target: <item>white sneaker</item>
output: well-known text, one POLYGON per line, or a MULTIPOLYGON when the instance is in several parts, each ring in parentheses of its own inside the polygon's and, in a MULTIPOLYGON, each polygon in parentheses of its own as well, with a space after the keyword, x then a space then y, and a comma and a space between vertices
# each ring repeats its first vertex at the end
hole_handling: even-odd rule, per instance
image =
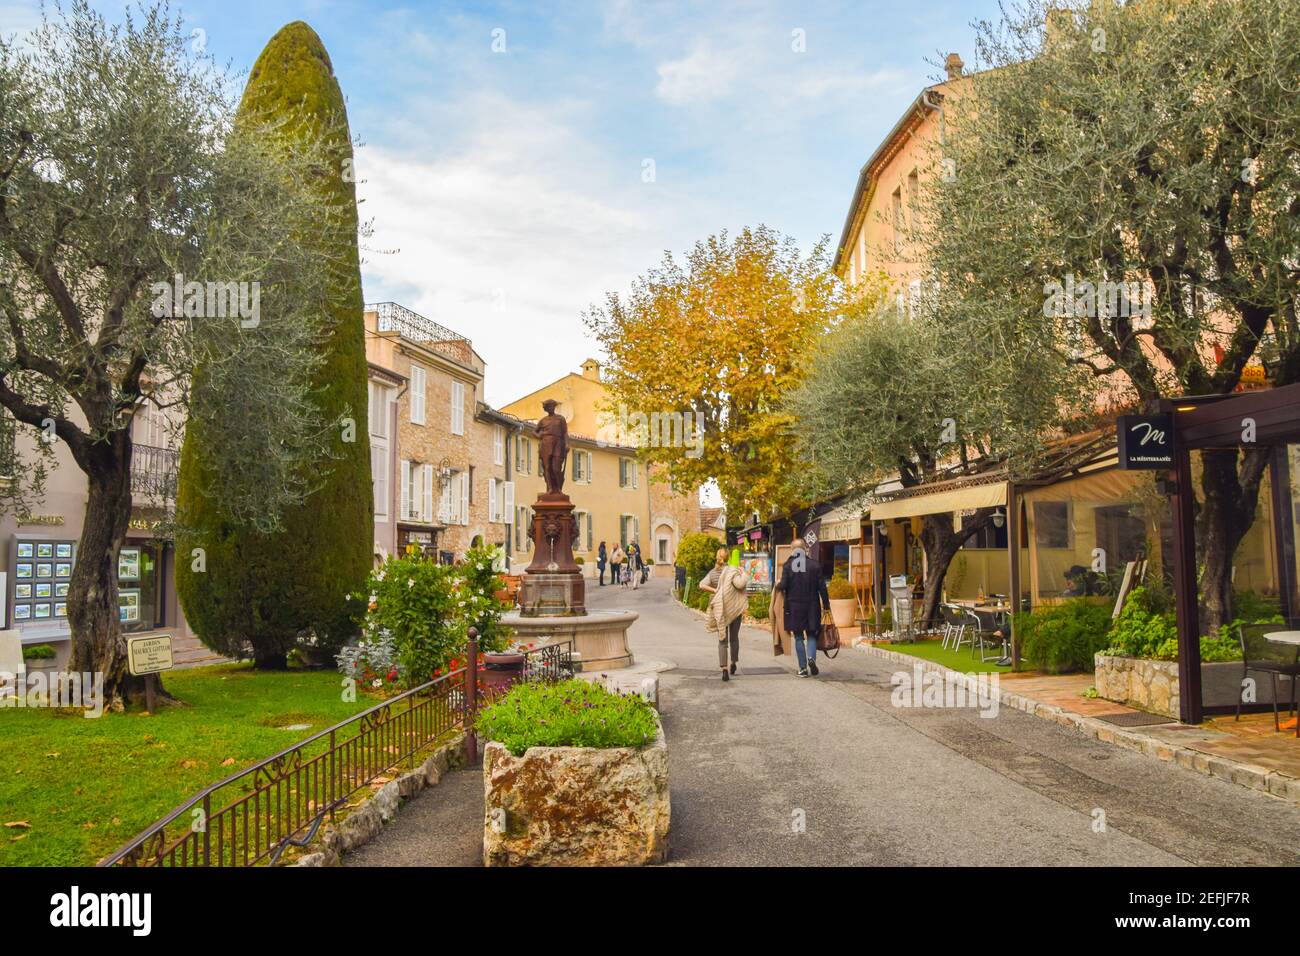
POLYGON ((806 678, 810 676, 807 669, 801 669, 797 671, 797 676, 802 678, 806 678))

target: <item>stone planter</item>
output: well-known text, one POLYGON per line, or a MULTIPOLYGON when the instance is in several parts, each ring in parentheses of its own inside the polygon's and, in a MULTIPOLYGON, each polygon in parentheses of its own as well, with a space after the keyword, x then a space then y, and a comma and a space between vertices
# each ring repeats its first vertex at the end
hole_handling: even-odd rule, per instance
MULTIPOLYGON (((1106 656, 1098 654, 1095 658, 1095 686, 1100 697, 1180 720, 1178 662, 1106 656)), ((1240 661, 1201 664, 1202 702, 1204 707, 1235 707, 1241 687, 1242 665, 1240 661)), ((1253 674, 1256 684, 1256 702, 1269 704, 1273 701, 1271 684, 1266 675, 1253 674)), ((1279 695, 1285 703, 1289 703, 1289 682, 1279 681, 1279 695)))
POLYGON ((856 619, 857 602, 853 599, 836 599, 832 598, 829 602, 832 619, 838 628, 846 628, 854 626, 856 619))
POLYGON ((487 743, 484 755, 485 807, 484 832, 484 865, 489 866, 551 865, 576 866, 631 866, 662 862, 667 858, 670 814, 666 741, 661 726, 654 741, 640 748, 533 747, 517 758, 498 742, 487 743))

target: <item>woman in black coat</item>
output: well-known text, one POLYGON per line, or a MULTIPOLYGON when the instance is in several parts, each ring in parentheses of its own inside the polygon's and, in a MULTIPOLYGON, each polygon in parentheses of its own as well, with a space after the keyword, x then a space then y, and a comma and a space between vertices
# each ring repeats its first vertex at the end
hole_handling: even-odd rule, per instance
POLYGON ((783 565, 781 577, 775 588, 784 596, 783 625, 794 641, 800 677, 816 676, 819 672, 816 662, 816 647, 821 625, 822 608, 830 608, 827 588, 820 565, 809 555, 801 539, 794 539, 792 553, 783 565))

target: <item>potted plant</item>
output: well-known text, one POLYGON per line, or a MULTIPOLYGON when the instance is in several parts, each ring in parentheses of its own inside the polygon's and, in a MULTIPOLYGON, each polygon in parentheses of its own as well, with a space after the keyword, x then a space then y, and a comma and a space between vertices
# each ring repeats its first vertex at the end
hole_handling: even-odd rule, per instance
POLYGON ((609 866, 660 863, 667 857, 670 816, 667 745, 654 707, 637 695, 622 695, 580 678, 553 683, 519 683, 503 698, 480 712, 475 727, 486 743, 484 754, 484 864, 490 866, 545 865, 609 866))
POLYGON ((48 674, 57 669, 57 651, 51 644, 37 644, 23 647, 22 652, 24 663, 29 674, 39 671, 48 674))
POLYGON ((838 628, 844 628, 853 626, 856 619, 856 591, 846 577, 837 575, 828 583, 828 593, 832 619, 838 628))

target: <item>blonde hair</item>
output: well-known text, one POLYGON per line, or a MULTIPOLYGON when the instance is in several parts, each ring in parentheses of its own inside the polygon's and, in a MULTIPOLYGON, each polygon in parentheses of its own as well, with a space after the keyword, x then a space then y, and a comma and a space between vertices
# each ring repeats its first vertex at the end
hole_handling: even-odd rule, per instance
POLYGON ((728 549, 721 547, 717 549, 715 556, 715 567, 722 567, 726 562, 729 554, 728 549))

